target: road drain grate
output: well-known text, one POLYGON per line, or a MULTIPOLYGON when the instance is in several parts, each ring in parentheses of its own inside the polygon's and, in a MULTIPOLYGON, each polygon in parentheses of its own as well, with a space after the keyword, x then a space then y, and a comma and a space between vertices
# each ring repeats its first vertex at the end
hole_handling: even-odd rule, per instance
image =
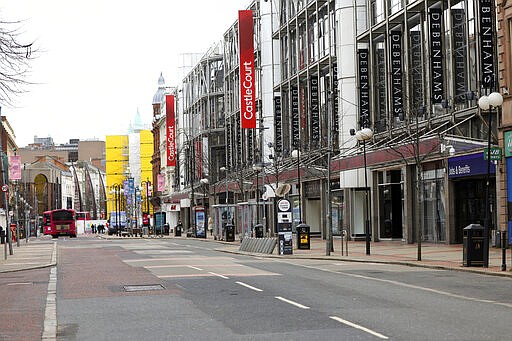
POLYGON ((150 285, 127 285, 123 286, 123 287, 126 292, 130 292, 147 291, 162 290, 166 288, 161 285, 162 284, 154 284, 150 285))

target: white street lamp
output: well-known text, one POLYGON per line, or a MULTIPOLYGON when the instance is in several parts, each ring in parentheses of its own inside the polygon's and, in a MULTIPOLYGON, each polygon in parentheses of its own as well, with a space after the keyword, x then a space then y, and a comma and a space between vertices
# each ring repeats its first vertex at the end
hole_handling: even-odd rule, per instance
POLYGON ((223 167, 225 166, 221 167, 220 166, 220 171, 225 172, 225 203, 227 206, 228 202, 228 183, 227 174, 228 170, 227 167, 223 167))
POLYGON ((370 215, 369 211, 370 209, 370 203, 368 183, 367 172, 366 146, 366 141, 372 139, 373 135, 373 131, 369 128, 364 128, 356 132, 355 131, 355 136, 358 141, 362 142, 363 146, 364 171, 365 185, 365 204, 366 216, 365 231, 366 251, 366 255, 370 255, 370 230, 371 232, 370 215))
POLYGON ((488 121, 487 162, 486 188, 485 207, 484 235, 483 248, 484 246, 483 255, 483 266, 488 268, 489 262, 489 234, 491 217, 490 206, 490 179, 491 157, 491 146, 492 124, 492 113, 493 109, 498 109, 503 103, 503 98, 501 94, 497 92, 493 92, 487 96, 486 95, 479 97, 478 104, 480 109, 485 111, 489 110, 488 121))

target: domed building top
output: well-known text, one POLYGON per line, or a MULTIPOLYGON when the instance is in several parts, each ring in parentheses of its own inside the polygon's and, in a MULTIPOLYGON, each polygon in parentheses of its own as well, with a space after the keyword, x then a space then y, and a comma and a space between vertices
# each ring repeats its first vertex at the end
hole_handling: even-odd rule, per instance
POLYGON ((144 125, 142 121, 141 116, 139 112, 139 110, 137 107, 137 112, 134 118, 134 122, 130 121, 129 127, 128 129, 129 133, 139 132, 139 131, 144 129, 144 125))
POLYGON ((152 104, 159 104, 163 102, 165 93, 165 81, 163 76, 161 72, 159 79, 158 80, 158 89, 154 95, 153 99, 152 104))

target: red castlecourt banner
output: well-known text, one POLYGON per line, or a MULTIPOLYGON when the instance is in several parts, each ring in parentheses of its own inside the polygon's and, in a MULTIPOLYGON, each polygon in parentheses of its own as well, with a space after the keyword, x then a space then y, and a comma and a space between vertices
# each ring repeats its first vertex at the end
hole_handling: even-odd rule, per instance
POLYGON ((240 77, 240 100, 241 122, 241 127, 244 129, 256 128, 256 101, 255 82, 254 49, 254 39, 253 16, 252 10, 240 10, 238 23, 239 29, 239 51, 240 61, 239 65, 240 77))
POLYGON ((166 95, 166 147, 167 161, 166 165, 172 167, 176 167, 176 142, 175 119, 175 106, 174 95, 166 95))

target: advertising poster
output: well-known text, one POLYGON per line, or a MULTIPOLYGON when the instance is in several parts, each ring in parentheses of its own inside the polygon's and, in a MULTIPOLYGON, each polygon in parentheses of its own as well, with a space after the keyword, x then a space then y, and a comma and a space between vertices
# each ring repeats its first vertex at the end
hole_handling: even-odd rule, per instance
POLYGON ((205 214, 204 210, 196 210, 196 237, 201 238, 206 238, 205 219, 205 214))

